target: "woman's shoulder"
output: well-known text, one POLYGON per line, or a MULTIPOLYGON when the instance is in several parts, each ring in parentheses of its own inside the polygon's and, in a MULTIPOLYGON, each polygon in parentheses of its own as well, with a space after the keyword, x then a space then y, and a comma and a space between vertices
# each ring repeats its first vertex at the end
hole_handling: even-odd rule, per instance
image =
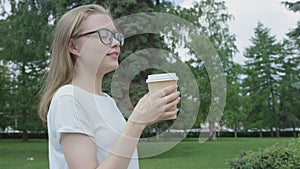
POLYGON ((90 102, 95 102, 100 103, 109 101, 113 101, 114 103, 114 100, 110 95, 106 93, 102 96, 97 95, 86 91, 76 86, 69 84, 62 86, 54 93, 53 100, 59 100, 63 98, 67 98, 76 100, 83 103, 90 102))
MULTIPOLYGON (((66 84, 68 85, 61 86, 56 92, 53 97, 55 99, 67 98, 71 98, 84 103, 90 101, 92 99, 96 99, 98 96, 94 94, 88 92, 84 90, 79 87, 75 86, 71 84, 66 84)), ((102 96, 107 98, 110 96, 102 96)))
POLYGON ((71 85, 63 85, 65 86, 61 86, 55 93, 53 97, 56 98, 56 97, 67 96, 67 95, 72 96, 74 92, 74 87, 71 85))

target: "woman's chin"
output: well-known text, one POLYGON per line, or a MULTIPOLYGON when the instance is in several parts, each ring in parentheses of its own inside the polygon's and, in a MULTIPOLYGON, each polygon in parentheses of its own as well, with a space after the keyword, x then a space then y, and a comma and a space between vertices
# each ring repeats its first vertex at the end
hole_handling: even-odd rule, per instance
POLYGON ((100 69, 99 72, 102 72, 104 74, 109 73, 115 70, 119 67, 119 64, 114 64, 116 65, 110 65, 108 68, 108 66, 104 69, 100 69))

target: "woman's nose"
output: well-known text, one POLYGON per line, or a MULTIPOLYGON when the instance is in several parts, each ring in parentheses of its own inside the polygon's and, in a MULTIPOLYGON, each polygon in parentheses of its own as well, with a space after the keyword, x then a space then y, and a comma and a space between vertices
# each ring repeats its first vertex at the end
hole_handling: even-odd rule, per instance
POLYGON ((114 46, 119 47, 120 47, 120 43, 114 36, 111 44, 111 47, 116 47, 114 46))

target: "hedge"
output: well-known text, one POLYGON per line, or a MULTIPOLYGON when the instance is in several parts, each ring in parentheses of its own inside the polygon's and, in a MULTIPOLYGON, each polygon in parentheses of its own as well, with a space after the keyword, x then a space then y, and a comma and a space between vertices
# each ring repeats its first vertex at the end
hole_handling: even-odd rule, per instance
MULTIPOLYGON (((4 139, 21 139, 22 137, 22 133, 0 133, 0 140, 1 138, 4 139)), ((47 133, 28 133, 28 138, 31 139, 47 139, 48 137, 47 133)))
MULTIPOLYGON (((237 133, 238 137, 260 137, 260 132, 258 131, 254 132, 239 132, 237 133)), ((280 137, 294 137, 294 135, 293 131, 280 131, 280 137)), ((217 135, 219 135, 219 137, 234 137, 234 132, 221 132, 217 135)), ((262 132, 262 137, 271 137, 271 133, 269 132, 262 132)), ((272 137, 276 137, 276 135, 274 131, 274 136, 272 137)), ((298 137, 298 131, 296 134, 296 137, 298 137)))
MULTIPOLYGON (((22 138, 22 133, 0 133, 0 138, 22 138)), ((238 137, 259 137, 261 133, 257 132, 238 132, 238 137)), ((46 132, 44 133, 29 133, 29 138, 46 138, 48 137, 46 132)), ((219 137, 234 137, 234 133, 232 132, 218 132, 217 135, 219 137)), ((280 137, 293 137, 293 132, 291 131, 281 131, 280 133, 280 137)), ((200 133, 198 132, 190 132, 185 136, 188 138, 199 138, 200 133)), ((184 137, 184 133, 166 133, 165 136, 169 135, 169 137, 176 137, 176 138, 180 137, 184 137)), ((156 133, 150 132, 152 133, 143 133, 142 138, 153 137, 155 137, 156 133)), ((263 132, 263 137, 270 137, 270 132, 263 132)), ((298 132, 297 135, 298 137, 298 132)))
POLYGON ((300 167, 300 139, 293 139, 293 140, 287 143, 283 143, 274 145, 270 147, 263 149, 258 150, 260 151, 250 151, 242 152, 240 156, 240 157, 234 159, 226 163, 230 166, 231 169, 267 169, 265 168, 272 169, 299 169, 300 167))

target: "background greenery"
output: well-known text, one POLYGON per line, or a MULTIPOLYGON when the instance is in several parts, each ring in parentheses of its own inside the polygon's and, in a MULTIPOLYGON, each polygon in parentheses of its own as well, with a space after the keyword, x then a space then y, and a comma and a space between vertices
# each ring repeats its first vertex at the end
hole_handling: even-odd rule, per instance
MULTIPOLYGON (((126 0, 122 1, 112 0, 90 0, 76 1, 62 0, 58 1, 50 0, 35 1, 31 0, 1 0, 0 13, 3 17, 0 21, 0 61, 4 63, 0 65, 0 129, 10 126, 23 132, 23 141, 28 140, 28 131, 32 132, 45 130, 37 115, 37 107, 39 100, 38 93, 43 83, 42 79, 48 68, 52 36, 52 31, 57 21, 67 10, 83 4, 96 3, 109 7, 114 18, 120 17, 139 12, 163 12, 182 17, 196 26, 200 33, 208 38, 220 56, 224 68, 227 81, 227 100, 223 118, 220 123, 235 130, 255 128, 262 131, 267 128, 273 136, 280 137, 280 129, 287 128, 296 128, 300 123, 300 101, 299 42, 300 26, 287 33, 289 38, 283 39, 277 39, 271 34, 271 30, 263 25, 263 23, 258 23, 251 41, 244 54, 248 61, 243 65, 236 64, 232 58, 237 52, 235 36, 229 32, 228 22, 234 17, 228 13, 224 2, 212 0, 204 0, 187 9, 176 6, 169 1, 161 0, 126 0), (12 7, 10 12, 4 9, 4 2, 9 3, 12 7)), ((177 49, 182 46, 189 50, 191 57, 186 63, 192 71, 197 81, 199 90, 199 97, 201 104, 199 108, 198 117, 194 127, 198 129, 205 120, 210 106, 218 103, 218 98, 211 98, 211 85, 203 61, 179 40, 175 40, 166 42, 161 35, 144 34, 127 38, 121 54, 120 61, 137 50, 148 48, 159 48, 176 53, 175 57, 179 58, 177 49)), ((134 104, 146 91, 144 80, 148 74, 159 70, 148 69, 139 73, 131 83, 130 92, 131 100, 134 104)), ((219 119, 210 119, 210 139, 217 139, 215 122, 219 119)), ((300 1, 292 3, 285 3, 287 8, 295 12, 299 11, 300 1)), ((107 75, 104 84, 104 91, 109 92, 112 73, 107 75)), ((157 131, 168 126, 168 122, 161 122, 150 127, 157 131)), ((127 71, 137 70, 142 65, 134 64, 127 71)), ((144 29, 133 23, 128 23, 129 28, 144 29)), ((150 57, 144 63, 153 62, 150 57)), ((183 33, 189 30, 182 29, 183 33)), ((119 90, 124 91, 121 85, 119 90)))
MULTIPOLYGON (((228 22, 234 18, 228 12, 224 2, 213 0, 204 0, 189 9, 182 8, 171 3, 173 1, 159 0, 66 0, 0 0, 0 73, 0 130, 10 126, 22 132, 22 140, 16 140, 0 139, 0 168, 13 169, 18 168, 31 169, 48 167, 48 159, 47 140, 28 140, 28 132, 44 132, 45 128, 37 117, 37 107, 39 100, 38 93, 43 83, 43 75, 47 72, 51 49, 52 31, 57 21, 67 10, 83 4, 96 3, 109 7, 114 18, 120 17, 139 12, 162 12, 178 16, 194 24, 200 33, 208 38, 220 56, 225 71, 227 99, 226 106, 220 124, 233 129, 237 137, 237 131, 251 129, 262 132, 269 132, 271 137, 280 137, 280 130, 286 128, 293 128, 294 136, 298 136, 295 129, 300 126, 300 66, 300 20, 297 27, 287 32, 288 37, 284 39, 277 39, 263 23, 257 23, 250 43, 243 54, 248 60, 243 66, 233 62, 233 57, 237 52, 235 36, 229 32, 228 22), (9 3, 12 7, 10 12, 4 9, 4 2, 9 3), (32 156, 34 160, 30 161, 32 156)), ((258 138, 241 138, 237 139, 221 138, 214 142, 206 142, 200 145, 196 139, 187 139, 171 150, 158 156, 140 160, 141 169, 196 168, 228 168, 225 163, 235 157, 239 156, 242 150, 255 150, 254 156, 258 154, 256 150, 290 139, 258 138)), ((194 128, 201 128, 200 124, 204 122, 208 113, 210 106, 216 104, 218 99, 211 97, 211 87, 209 78, 203 62, 189 47, 179 40, 151 34, 144 34, 127 38, 120 57, 120 62, 131 54, 141 49, 154 48, 163 49, 174 53, 176 58, 180 58, 178 54, 178 48, 185 47, 191 56, 185 63, 192 71, 197 81, 199 90, 199 98, 201 103, 194 128)), ((130 85, 130 94, 131 100, 134 104, 146 91, 144 80, 148 74, 161 70, 147 69, 136 76, 130 85)), ((149 127, 145 131, 166 129, 172 122, 161 122, 149 127)), ((216 127, 214 122, 219 119, 210 119, 210 140, 216 140, 216 127)), ((288 9, 294 12, 300 12, 300 1, 292 3, 284 3, 288 9)), ((104 90, 109 93, 112 73, 105 76, 104 90)), ((125 71, 133 72, 141 66, 138 61, 125 71)), ((138 30, 144 28, 134 23, 128 23, 128 28, 132 27, 138 30)), ((144 62, 145 66, 151 62, 160 62, 148 57, 144 62)), ((177 30, 188 33, 188 30, 182 28, 177 30)), ((121 85, 119 89, 122 93, 123 89, 121 85)))
POLYGON ((300 164, 299 147, 300 149, 299 138, 298 140, 294 139, 296 140, 292 140, 287 143, 276 144, 270 147, 264 149, 260 149, 257 151, 248 150, 241 153, 240 157, 234 159, 228 162, 231 168, 253 168, 257 169, 274 168, 288 169, 295 168, 300 168, 300 164))

